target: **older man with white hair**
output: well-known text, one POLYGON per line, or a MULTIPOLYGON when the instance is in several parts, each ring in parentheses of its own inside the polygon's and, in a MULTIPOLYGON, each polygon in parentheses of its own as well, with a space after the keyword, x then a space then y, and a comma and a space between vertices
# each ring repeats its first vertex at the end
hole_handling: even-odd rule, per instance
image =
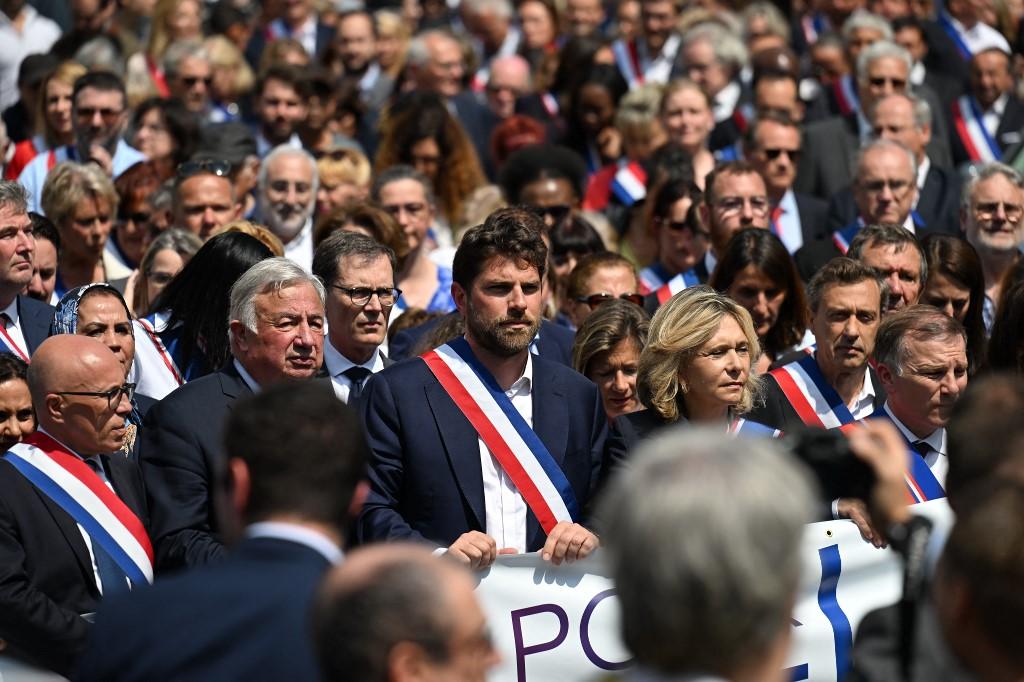
POLYGON ((298 264, 307 272, 311 272, 313 255, 312 219, 319 182, 315 159, 306 151, 285 144, 272 149, 261 165, 258 182, 258 213, 264 223, 285 245, 285 256, 298 264))
POLYGON ((804 524, 811 520, 813 485, 802 467, 771 440, 735 440, 717 431, 672 429, 644 444, 634 455, 633 462, 612 485, 599 510, 607 556, 621 604, 623 640, 636 659, 635 680, 701 679, 706 680, 779 680, 788 655, 792 629, 791 614, 800 576, 799 548, 804 524), (660 548, 657 562, 639 559, 656 546, 660 548))

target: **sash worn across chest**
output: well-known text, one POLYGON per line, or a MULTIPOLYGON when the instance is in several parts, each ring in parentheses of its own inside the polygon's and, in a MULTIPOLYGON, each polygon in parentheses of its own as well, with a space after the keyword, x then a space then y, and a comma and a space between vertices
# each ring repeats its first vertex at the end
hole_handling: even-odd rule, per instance
POLYGON ((782 431, 757 422, 750 421, 741 417, 736 417, 730 424, 728 433, 741 436, 779 438, 783 435, 782 431))
POLYGON ((955 101, 952 109, 954 126, 967 154, 973 162, 989 162, 1000 161, 1002 157, 1001 149, 984 125, 983 114, 975 99, 968 95, 963 95, 955 101))
POLYGON ((152 321, 146 318, 139 318, 138 321, 145 331, 147 336, 161 358, 166 368, 176 382, 179 386, 185 383, 183 376, 176 363, 171 353, 161 339, 152 321))
POLYGON ((444 390, 465 415, 476 432, 516 487, 546 533, 550 532, 559 521, 576 521, 580 518, 579 508, 569 481, 544 444, 501 389, 494 378, 475 356, 464 338, 459 338, 421 356, 444 390))
POLYGON ((88 534, 92 542, 97 543, 108 553, 136 586, 153 582, 153 548, 142 523, 135 514, 87 464, 56 441, 45 434, 37 432, 8 451, 3 458, 11 464, 34 486, 73 518, 88 534))
POLYGON ((812 355, 807 356, 769 372, 777 381, 783 393, 802 421, 806 426, 827 429, 836 428, 855 421, 853 416, 837 392, 826 380, 812 355))

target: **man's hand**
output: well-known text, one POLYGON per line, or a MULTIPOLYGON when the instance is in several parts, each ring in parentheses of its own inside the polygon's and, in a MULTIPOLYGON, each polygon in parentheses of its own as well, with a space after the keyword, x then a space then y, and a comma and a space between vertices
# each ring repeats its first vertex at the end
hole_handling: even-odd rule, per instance
POLYGON ((497 549, 495 540, 486 534, 479 531, 470 531, 460 536, 447 550, 447 555, 475 570, 480 570, 488 567, 495 561, 497 554, 512 554, 517 552, 512 548, 497 549))
POLYGON ((871 543, 876 547, 884 547, 885 543, 883 537, 872 525, 865 503, 859 499, 851 498, 839 498, 838 503, 838 512, 840 518, 850 519, 858 528, 864 540, 871 543))
POLYGON ((100 167, 108 177, 113 177, 113 163, 111 154, 101 144, 92 144, 89 148, 89 157, 86 161, 94 163, 100 167))
POLYGON ((600 544, 599 539, 589 530, 578 524, 565 521, 561 521, 552 529, 542 550, 542 558, 547 561, 551 561, 554 565, 560 565, 563 561, 572 562, 584 558, 594 551, 600 544))
POLYGON ((872 521, 876 527, 887 528, 896 523, 906 522, 911 516, 907 503, 905 477, 907 462, 907 451, 905 441, 892 423, 885 420, 868 420, 848 433, 851 448, 855 455, 868 464, 874 473, 876 481, 871 493, 870 509, 872 521))

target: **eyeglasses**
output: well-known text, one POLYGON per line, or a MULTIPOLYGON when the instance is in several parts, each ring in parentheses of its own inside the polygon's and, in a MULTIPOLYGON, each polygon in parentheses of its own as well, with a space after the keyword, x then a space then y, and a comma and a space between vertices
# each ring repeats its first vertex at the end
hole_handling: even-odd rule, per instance
POLYGON ((190 89, 200 83, 207 87, 211 86, 213 82, 212 77, 202 77, 186 76, 181 78, 182 83, 190 89))
POLYGON ((985 220, 989 220, 996 216, 1001 206, 1007 221, 1015 223, 1020 221, 1024 212, 1024 207, 1018 204, 1010 204, 1006 202, 982 202, 974 205, 974 211, 977 216, 985 220))
POLYGON ((118 221, 122 223, 132 222, 136 225, 141 225, 149 222, 151 214, 146 212, 134 212, 134 213, 118 212, 118 221))
POLYGON ((212 174, 219 177, 224 177, 230 175, 233 166, 228 162, 224 160, 212 159, 203 159, 205 160, 187 161, 179 164, 176 172, 178 179, 185 179, 199 174, 206 173, 212 174))
POLYGON ((858 183, 865 191, 877 194, 883 192, 887 186, 894 196, 898 196, 908 190, 911 184, 908 180, 888 180, 866 181, 858 183))
POLYGON ((775 160, 785 153, 791 161, 795 162, 799 160, 802 153, 800 149, 770 148, 766 148, 762 150, 767 159, 771 160, 775 160))
POLYGON ((872 77, 867 80, 871 86, 878 88, 884 87, 887 84, 891 84, 894 89, 901 90, 905 88, 907 83, 904 79, 877 77, 872 77))
POLYGON ((560 223, 567 218, 571 210, 571 206, 562 204, 547 206, 531 206, 530 209, 536 216, 543 218, 550 217, 556 223, 560 223))
POLYGON ((638 293, 628 293, 622 294, 616 297, 606 293, 599 293, 588 296, 577 297, 576 301, 580 303, 584 303, 593 308, 613 300, 617 298, 634 304, 642 307, 644 302, 644 296, 638 293))
POLYGON ((386 205, 382 206, 383 210, 395 218, 403 211, 407 214, 414 217, 426 210, 427 206, 425 203, 415 202, 410 203, 386 205))
POLYGON ((741 211, 745 205, 749 203, 752 212, 762 214, 766 213, 768 209, 768 199, 764 196, 744 197, 733 196, 719 198, 715 203, 723 214, 735 213, 741 211))
POLYGON ((57 395, 68 396, 66 395, 104 398, 107 400, 107 405, 110 410, 116 409, 122 395, 126 397, 130 402, 134 396, 136 388, 136 384, 132 383, 125 383, 124 385, 102 392, 88 392, 84 391, 76 392, 70 391, 60 392, 56 392, 57 395))
POLYGON ((347 294, 353 305, 362 307, 368 304, 373 295, 377 296, 382 306, 389 307, 393 306, 402 293, 401 289, 395 288, 383 288, 373 289, 366 287, 348 287, 332 284, 331 287, 339 290, 347 294))
POLYGON ((123 109, 102 108, 90 107, 84 107, 80 108, 76 108, 75 112, 78 117, 82 119, 93 119, 97 113, 107 122, 113 122, 123 113, 123 109))

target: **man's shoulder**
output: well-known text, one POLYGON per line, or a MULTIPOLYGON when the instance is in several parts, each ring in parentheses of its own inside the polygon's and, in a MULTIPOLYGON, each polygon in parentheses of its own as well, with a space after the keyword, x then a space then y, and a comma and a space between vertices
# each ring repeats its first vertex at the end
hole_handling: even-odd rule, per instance
POLYGON ((215 405, 222 404, 227 405, 234 401, 235 397, 225 392, 226 387, 238 385, 241 379, 236 375, 225 370, 221 370, 188 382, 174 390, 150 408, 149 413, 157 414, 169 411, 206 411, 215 405))

